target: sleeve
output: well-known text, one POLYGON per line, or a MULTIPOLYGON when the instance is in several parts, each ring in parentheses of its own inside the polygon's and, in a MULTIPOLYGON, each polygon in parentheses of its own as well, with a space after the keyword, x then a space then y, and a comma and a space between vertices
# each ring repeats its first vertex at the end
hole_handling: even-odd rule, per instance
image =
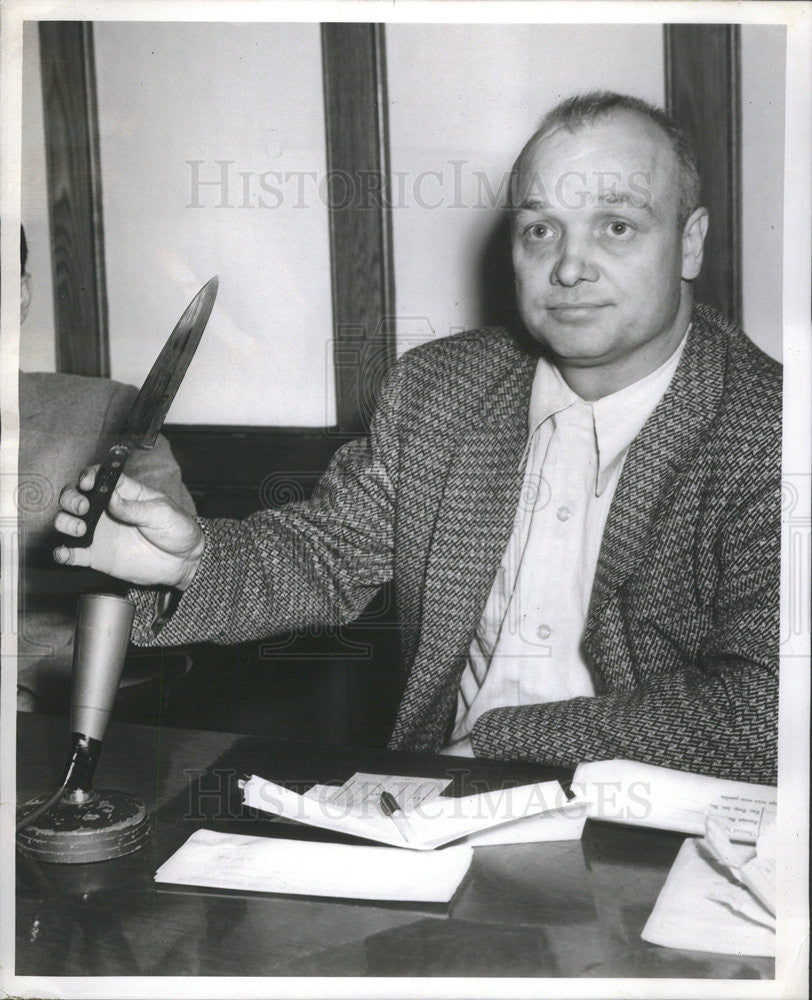
POLYGON ((352 441, 339 448, 310 501, 293 503, 277 510, 263 510, 241 521, 223 519, 199 520, 206 540, 203 557, 190 587, 184 593, 156 639, 150 629, 156 606, 156 591, 133 587, 129 593, 137 608, 132 640, 141 645, 173 645, 195 641, 211 641, 226 644, 266 637, 282 631, 312 625, 330 625, 351 621, 362 611, 380 585, 391 578, 397 470, 397 410, 401 391, 397 365, 387 382, 369 437, 352 441))
POLYGON ((482 715, 473 729, 472 742, 476 755, 506 759, 525 758, 574 768, 580 761, 621 758, 748 781, 775 783, 777 775, 776 752, 777 731, 780 565, 780 492, 776 477, 766 486, 762 474, 759 488, 742 491, 718 538, 719 580, 712 609, 712 626, 703 643, 698 662, 644 684, 638 689, 548 704, 494 709, 482 715))

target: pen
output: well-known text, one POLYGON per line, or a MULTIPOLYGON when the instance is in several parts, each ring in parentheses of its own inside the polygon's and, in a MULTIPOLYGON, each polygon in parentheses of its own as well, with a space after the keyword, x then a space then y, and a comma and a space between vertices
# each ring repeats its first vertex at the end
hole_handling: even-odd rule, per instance
POLYGON ((390 791, 384 791, 381 795, 380 804, 384 815, 391 817, 404 839, 409 842, 413 839, 413 831, 395 796, 390 791))

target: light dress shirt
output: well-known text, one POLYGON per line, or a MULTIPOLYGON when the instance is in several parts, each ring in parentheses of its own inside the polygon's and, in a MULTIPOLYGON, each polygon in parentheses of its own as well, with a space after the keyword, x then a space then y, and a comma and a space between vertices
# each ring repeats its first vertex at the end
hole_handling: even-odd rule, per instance
POLYGON ((592 402, 583 400, 569 388, 557 368, 544 359, 538 360, 529 402, 529 437, 522 460, 524 467, 523 484, 511 534, 470 648, 459 686, 457 712, 451 740, 444 752, 473 757, 469 734, 481 713, 496 707, 555 702, 595 694, 591 673, 582 648, 582 638, 606 519, 628 448, 668 388, 687 340, 687 334, 664 364, 638 381, 614 393, 592 402))

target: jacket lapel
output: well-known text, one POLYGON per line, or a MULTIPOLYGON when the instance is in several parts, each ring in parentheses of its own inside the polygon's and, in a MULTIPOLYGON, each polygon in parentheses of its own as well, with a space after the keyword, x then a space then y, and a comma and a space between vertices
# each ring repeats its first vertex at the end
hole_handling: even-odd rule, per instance
POLYGON ((692 328, 682 357, 669 388, 629 450, 611 507, 604 533, 592 594, 586 630, 587 641, 596 624, 596 618, 609 599, 637 568, 652 543, 675 496, 677 483, 717 412, 722 393, 724 377, 724 342, 717 332, 695 311, 692 328))
POLYGON ((436 745, 456 692, 466 650, 483 609, 510 534, 521 485, 521 461, 527 437, 527 410, 536 358, 515 351, 509 368, 483 389, 481 418, 453 435, 438 511, 431 539, 425 576, 420 637, 414 663, 402 702, 395 737, 424 748, 436 745))
POLYGON ((489 414, 479 426, 472 427, 459 437, 449 466, 431 545, 427 570, 424 609, 442 608, 443 629, 448 649, 457 649, 460 643, 466 643, 481 614, 510 533, 521 484, 521 460, 527 437, 527 410, 530 379, 525 390, 512 375, 507 381, 514 383, 513 393, 505 392, 498 414, 489 414))

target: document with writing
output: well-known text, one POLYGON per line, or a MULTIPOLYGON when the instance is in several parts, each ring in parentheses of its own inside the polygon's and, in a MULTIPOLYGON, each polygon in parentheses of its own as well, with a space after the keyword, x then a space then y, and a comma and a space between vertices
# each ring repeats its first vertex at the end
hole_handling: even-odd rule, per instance
POLYGON ((776 787, 710 777, 626 760, 610 760, 580 764, 575 772, 572 784, 573 791, 588 802, 588 816, 597 819, 669 830, 704 836, 708 816, 714 818, 731 841, 754 844, 764 826, 775 819, 777 796, 776 787))
POLYGON ((643 940, 667 947, 753 956, 771 956, 775 954, 776 899, 775 870, 776 841, 774 823, 765 824, 755 846, 732 843, 716 820, 708 818, 705 839, 688 838, 684 843, 642 933, 643 940))
MULTIPOLYGON (((398 847, 427 851, 481 832, 534 817, 572 815, 572 836, 579 837, 583 823, 583 807, 581 803, 569 804, 560 784, 556 780, 455 798, 440 796, 438 785, 430 779, 369 775, 355 775, 349 790, 318 786, 301 796, 269 780, 253 775, 242 784, 243 798, 247 806, 301 823, 398 847), (397 798, 410 832, 407 838, 380 806, 382 791, 391 791, 397 798), (398 795, 393 783, 402 783, 398 795)), ((543 834, 530 838, 525 834, 522 839, 543 839, 543 834)))

